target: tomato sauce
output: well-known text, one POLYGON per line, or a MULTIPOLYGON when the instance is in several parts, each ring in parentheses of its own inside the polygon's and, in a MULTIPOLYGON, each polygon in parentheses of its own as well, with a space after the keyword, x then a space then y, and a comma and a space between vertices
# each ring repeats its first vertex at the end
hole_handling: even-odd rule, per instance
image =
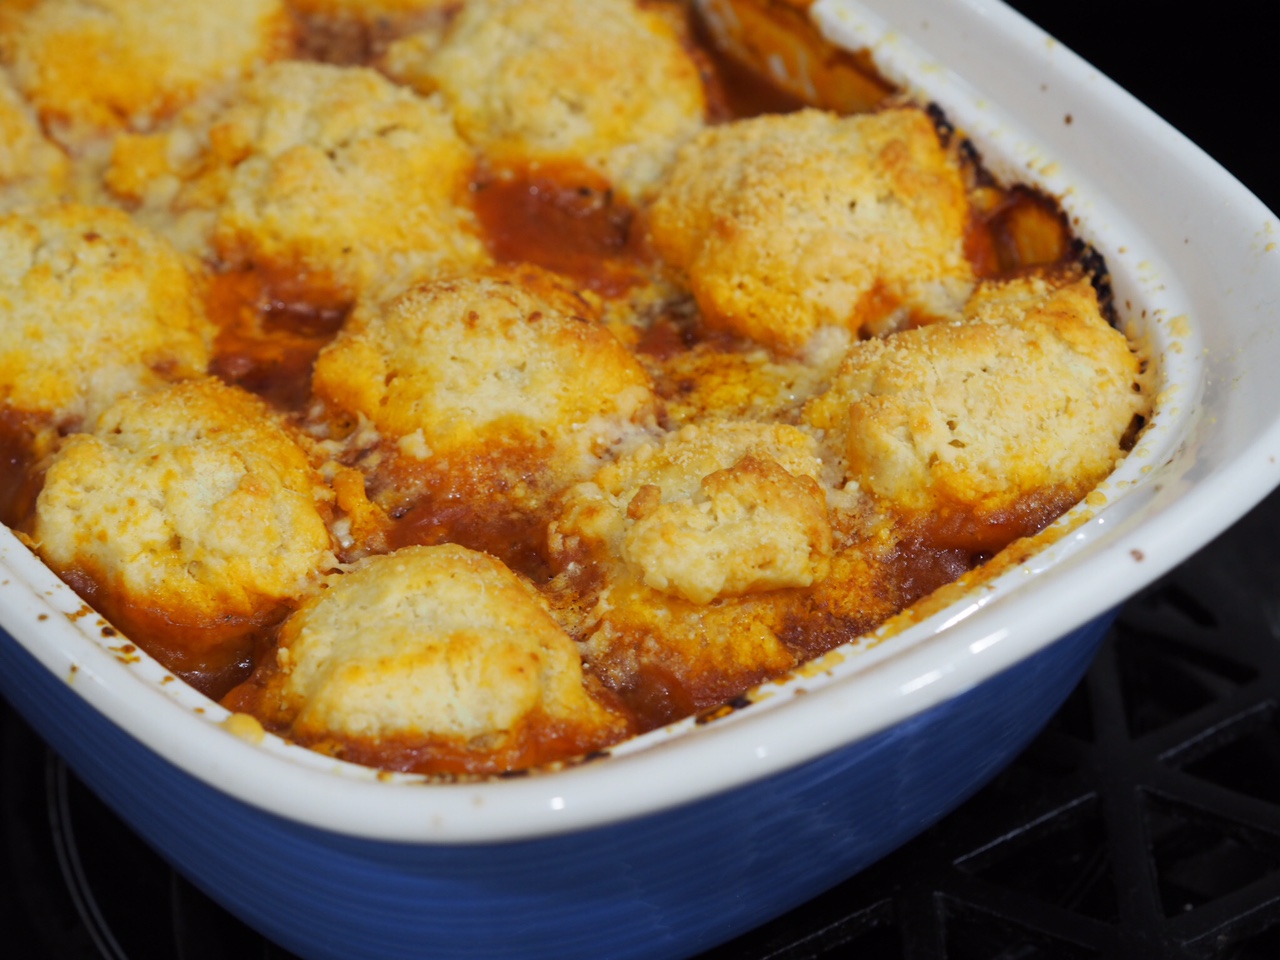
POLYGON ((489 251, 498 263, 531 263, 572 279, 585 288, 605 296, 617 296, 644 280, 631 239, 634 214, 594 173, 568 165, 497 173, 477 180, 473 186, 474 207, 489 251))
POLYGON ((472 500, 425 498, 394 519, 387 540, 388 550, 394 550, 405 546, 453 543, 493 555, 518 572, 537 582, 545 582, 551 575, 545 556, 547 519, 543 516, 472 500))
POLYGON ((39 439, 44 419, 0 408, 0 522, 12 528, 24 529, 34 509, 35 502, 42 480, 37 470, 39 439))
POLYGON ((673 672, 657 663, 643 663, 638 667, 632 684, 615 692, 626 710, 633 716, 640 730, 651 730, 692 714, 708 703, 708 698, 698 696, 696 691, 690 691, 673 672))
POLYGON ((214 274, 207 299, 208 312, 218 328, 211 372, 226 382, 256 393, 283 411, 300 412, 309 399, 311 374, 316 356, 340 329, 347 311, 340 308, 316 308, 296 300, 285 300, 273 295, 273 287, 260 273, 250 270, 214 274))

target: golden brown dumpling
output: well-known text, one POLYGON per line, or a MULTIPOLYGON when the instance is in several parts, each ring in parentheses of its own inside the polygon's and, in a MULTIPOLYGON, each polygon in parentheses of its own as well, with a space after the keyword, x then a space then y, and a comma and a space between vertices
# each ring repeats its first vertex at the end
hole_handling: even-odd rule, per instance
POLYGON ((48 201, 56 198, 66 190, 68 185, 69 164, 67 158, 44 134, 33 111, 14 87, 6 71, 0 68, 0 210, 37 201, 48 201))
POLYGON ((387 295, 417 279, 473 268, 487 261, 464 201, 474 160, 439 100, 421 97, 369 69, 289 61, 267 67, 245 85, 233 103, 211 125, 209 150, 176 200, 177 210, 213 210, 212 245, 220 260, 233 267, 251 267, 267 274, 278 297, 329 307, 349 305, 362 295, 387 295))
POLYGON ((259 701, 269 721, 300 742, 355 760, 374 750, 383 766, 410 770, 492 772, 572 757, 626 735, 626 722, 588 695, 578 651, 530 586, 490 556, 453 545, 411 547, 365 559, 305 603, 282 627, 276 658, 263 679, 232 695, 234 705, 259 701))
POLYGON ((203 310, 199 269, 157 236, 139 226, 120 211, 105 207, 62 205, 30 209, 0 217, 0 406, 68 423, 90 421, 118 397, 130 391, 154 389, 170 381, 205 373, 214 331, 203 310))
POLYGON ((829 432, 833 444, 840 448, 849 478, 897 507, 916 514, 965 515, 996 522, 1019 506, 1048 509, 1051 515, 1084 495, 1114 468, 1134 420, 1149 408, 1139 359, 1125 339, 1100 316, 1095 290, 1086 278, 1061 286, 1042 279, 1029 278, 983 285, 966 307, 964 321, 932 325, 857 344, 849 353, 830 391, 805 407, 804 421, 829 432))
POLYGON ((412 488, 414 477, 437 476, 430 485, 478 496, 495 487, 521 495, 517 487, 538 486, 538 474, 557 487, 582 476, 614 442, 653 416, 654 400, 646 373, 583 302, 548 273, 527 269, 423 283, 389 302, 361 308, 317 360, 312 387, 331 418, 367 422, 380 437, 381 454, 396 487, 412 488), (442 482, 441 471, 456 479, 442 482))
POLYGON ((715 421, 686 428, 629 452, 565 494, 563 511, 550 527, 550 541, 561 584, 588 597, 574 605, 569 619, 599 677, 630 700, 653 699, 643 690, 659 686, 669 705, 641 704, 642 714, 657 709, 660 720, 716 701, 795 664, 796 653, 781 635, 792 592, 824 580, 831 561, 832 535, 825 492, 818 479, 823 469, 814 439, 793 426, 715 421))
POLYGON ((17 84, 55 134, 76 143, 92 135, 146 127, 170 115, 206 91, 243 77, 261 64, 289 54, 293 44, 293 26, 282 0, 61 0, 24 0, 0 4, 0 54, 9 64, 17 84))
POLYGON ((905 323, 956 316, 971 288, 974 276, 962 249, 969 210, 959 163, 941 144, 931 120, 921 109, 905 108, 845 117, 814 110, 762 117, 709 128, 683 148, 649 215, 653 244, 693 293, 708 325, 792 354, 802 350, 819 327, 835 326, 873 334, 905 323))
POLYGON ((631 202, 644 197, 663 174, 680 143, 701 129, 706 107, 700 72, 668 20, 632 0, 469 0, 441 38, 429 33, 394 45, 387 57, 388 72, 423 90, 439 90, 449 102, 463 135, 495 166, 523 168, 570 163, 594 172, 631 202))
POLYGON ((174 670, 217 664, 243 652, 244 637, 279 616, 335 563, 326 522, 333 495, 298 444, 259 398, 210 378, 185 382, 154 394, 127 396, 109 409, 91 432, 72 435, 54 457, 37 503, 33 537, 44 560, 56 571, 88 589, 97 605, 118 627, 142 640, 157 627, 176 648, 167 661, 174 670))

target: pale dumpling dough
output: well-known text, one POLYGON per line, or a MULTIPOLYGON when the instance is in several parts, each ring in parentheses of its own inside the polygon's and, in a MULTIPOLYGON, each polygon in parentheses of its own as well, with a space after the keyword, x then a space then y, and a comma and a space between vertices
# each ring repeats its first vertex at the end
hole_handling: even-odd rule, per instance
POLYGON ((294 738, 342 755, 359 750, 361 742, 385 745, 393 766, 413 766, 412 757, 434 759, 441 767, 489 772, 576 755, 622 735, 626 724, 588 695, 577 649, 530 586, 491 556, 450 544, 412 547, 363 560, 306 603, 282 627, 275 676, 266 683, 264 701, 294 738), (404 763, 396 763, 395 743, 405 746, 404 763))
POLYGON ((1085 278, 1061 286, 1039 277, 983 284, 965 308, 964 320, 927 326, 860 343, 850 351, 829 392, 806 405, 804 421, 827 431, 843 456, 849 479, 902 509, 923 514, 958 510, 993 519, 1037 496, 1069 505, 1102 480, 1125 454, 1124 443, 1134 419, 1149 407, 1141 361, 1124 336, 1102 319, 1093 285, 1085 278))
POLYGON ((115 208, 57 204, 0 216, 0 406, 63 424, 88 423, 125 392, 157 389, 171 381, 206 372, 215 329, 204 313, 199 267, 115 208))
MULTIPOLYGON (((194 663, 202 662, 284 611, 336 564, 326 521, 333 495, 301 447, 259 398, 210 378, 185 382, 156 393, 127 396, 106 411, 92 432, 71 435, 53 459, 37 502, 33 537, 45 562, 62 575, 89 587, 99 608, 127 634, 136 624, 179 631, 167 637, 194 663)), ((179 670, 188 664, 178 655, 171 666, 179 670)))

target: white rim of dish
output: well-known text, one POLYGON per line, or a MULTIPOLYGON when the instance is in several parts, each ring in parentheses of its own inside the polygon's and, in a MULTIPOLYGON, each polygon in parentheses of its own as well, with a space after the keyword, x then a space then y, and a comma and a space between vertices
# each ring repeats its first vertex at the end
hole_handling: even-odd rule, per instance
MULTIPOLYGON (((869 47, 885 74, 941 105, 989 161, 1001 157, 1005 169, 1058 195, 1107 257, 1118 291, 1146 310, 1145 333, 1159 350, 1166 386, 1159 410, 1136 450, 1102 487, 1110 503, 1064 538, 960 601, 878 646, 856 652, 848 645, 788 680, 763 687, 758 703, 707 725, 686 721, 618 745, 607 760, 525 777, 441 784, 335 761, 272 736, 252 745, 222 727, 227 711, 170 676, 155 661, 102 634, 103 620, 85 613, 81 600, 0 526, 0 624, 88 703, 174 766, 242 801, 304 824, 367 839, 446 844, 498 842, 576 831, 661 811, 756 781, 843 747, 935 706, 979 684, 1115 605, 1192 553, 1264 497, 1279 480, 1280 422, 1273 422, 1229 464, 1189 489, 1178 482, 1190 467, 1184 449, 1196 428, 1205 371, 1198 326, 1182 320, 1190 307, 1155 248, 1127 250, 1107 238, 1144 236, 1075 170, 1042 160, 1048 154, 978 92, 925 55, 910 39, 888 28, 869 3, 818 0, 812 15, 835 40, 869 47), (1178 524, 1156 522, 1176 503, 1178 524)), ((1174 156, 1239 191, 1234 202, 1256 220, 1271 216, 1260 203, 1185 139, 1071 53, 1060 47, 1053 54, 1055 77, 1087 93, 1095 110, 1109 113, 1174 156)), ((983 0, 951 3, 948 15, 968 18, 1023 55, 1053 41, 1006 7, 983 0)))

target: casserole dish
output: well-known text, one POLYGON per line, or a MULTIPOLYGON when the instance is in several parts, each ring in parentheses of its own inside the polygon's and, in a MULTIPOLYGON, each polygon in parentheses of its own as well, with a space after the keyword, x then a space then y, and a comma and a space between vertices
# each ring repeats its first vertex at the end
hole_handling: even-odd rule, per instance
POLYGON ((1160 361, 1163 393, 1154 422, 1130 460, 1075 518, 1082 525, 985 588, 856 656, 846 649, 763 694, 751 707, 710 723, 689 722, 623 745, 606 760, 550 775, 472 784, 426 785, 334 763, 272 739, 254 746, 227 734, 222 710, 178 684, 117 637, 6 533, 2 549, 0 620, 10 635, 0 648, 4 692, 104 798, 197 884, 277 941, 304 956, 680 956, 717 942, 813 894, 909 837, 972 791, 1031 736, 1083 672, 1111 607, 1222 530, 1280 480, 1277 387, 1260 374, 1273 366, 1276 268, 1271 215, 1201 153, 1041 33, 996 4, 820 3, 812 11, 832 37, 855 47, 870 46, 881 71, 942 106, 1001 176, 1034 181, 1062 198, 1080 233, 1107 256, 1123 318, 1149 338, 1160 361))

